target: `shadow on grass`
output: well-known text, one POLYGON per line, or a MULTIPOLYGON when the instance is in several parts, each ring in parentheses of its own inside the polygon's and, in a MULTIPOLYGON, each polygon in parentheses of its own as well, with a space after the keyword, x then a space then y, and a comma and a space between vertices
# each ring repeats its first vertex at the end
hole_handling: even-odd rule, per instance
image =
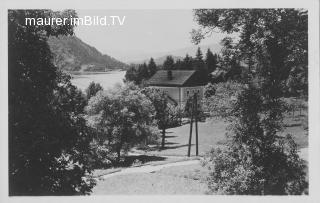
POLYGON ((284 127, 298 127, 303 125, 300 123, 292 123, 290 124, 284 124, 284 127))
POLYGON ((165 136, 165 138, 174 138, 179 136, 165 136))
POLYGON ((113 167, 129 167, 133 165, 134 165, 135 162, 139 162, 140 164, 144 164, 149 162, 158 161, 163 161, 167 159, 166 157, 156 156, 150 155, 129 155, 123 158, 125 159, 119 163, 114 163, 113 167))
MULTIPOLYGON (((175 149, 184 147, 188 146, 188 144, 184 144, 182 145, 168 146, 163 147, 165 148, 159 148, 159 151, 170 149, 175 149)), ((191 144, 191 146, 194 146, 196 144, 191 144)))

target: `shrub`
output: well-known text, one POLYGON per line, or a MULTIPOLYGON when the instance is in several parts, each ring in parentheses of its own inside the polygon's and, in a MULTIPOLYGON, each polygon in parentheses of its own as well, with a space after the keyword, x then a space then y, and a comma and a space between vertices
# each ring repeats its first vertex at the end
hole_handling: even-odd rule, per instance
POLYGON ((211 83, 209 83, 209 84, 205 86, 205 89, 204 94, 205 98, 209 98, 214 95, 215 95, 216 90, 214 85, 211 83))
POLYGON ((86 93, 87 100, 89 100, 91 97, 96 95, 98 91, 99 93, 99 91, 104 89, 103 88, 99 83, 96 83, 92 81, 89 85, 85 91, 86 93))

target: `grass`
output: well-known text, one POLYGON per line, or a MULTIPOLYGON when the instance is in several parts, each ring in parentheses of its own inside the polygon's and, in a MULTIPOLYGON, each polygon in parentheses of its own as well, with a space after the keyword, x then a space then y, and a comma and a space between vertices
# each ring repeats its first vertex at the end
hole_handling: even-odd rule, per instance
MULTIPOLYGON (((185 195, 198 194, 205 194, 208 190, 205 180, 208 171, 199 164, 184 166, 173 166, 151 173, 141 173, 117 175, 103 180, 98 181, 97 185, 93 190, 93 195, 106 194, 110 194, 114 195, 118 194, 135 195, 139 194, 150 195, 154 194, 158 195, 187 194, 185 195)), ((160 150, 158 146, 151 146, 148 151, 134 149, 133 152, 144 153, 144 155, 132 156, 127 157, 128 163, 133 163, 137 160, 144 165, 148 164, 153 165, 163 164, 181 161, 186 159, 188 148, 188 143, 190 124, 185 124, 175 128, 167 129, 166 138, 166 148, 160 150)), ((199 153, 202 156, 214 146, 224 145, 226 141, 226 128, 229 124, 220 119, 216 119, 212 118, 198 124, 199 134, 199 153)), ((296 142, 299 148, 308 148, 308 132, 304 124, 307 118, 307 110, 305 109, 301 112, 296 112, 294 116, 290 114, 286 115, 284 121, 284 130, 281 135, 291 134, 296 142)), ((195 153, 195 132, 193 132, 191 153, 194 158, 195 153)), ((97 174, 107 174, 106 171, 96 171, 97 174)), ((116 172, 119 168, 108 171, 111 173, 116 172)))
MULTIPOLYGON (((136 152, 143 153, 148 155, 161 156, 186 156, 188 151, 188 143, 190 127, 190 124, 186 124, 181 126, 173 128, 167 129, 166 134, 166 141, 164 149, 160 149, 159 146, 151 146, 148 151, 136 150, 136 152)), ((199 151, 199 155, 202 156, 213 147, 218 146, 224 145, 226 141, 226 135, 228 123, 220 119, 211 118, 206 120, 205 122, 198 122, 199 151)), ((291 134, 298 145, 298 149, 308 147, 308 131, 304 127, 303 122, 307 117, 307 112, 308 111, 304 110, 301 115, 296 114, 294 117, 291 115, 286 115, 284 119, 284 130, 280 134, 282 135, 291 134)), ((191 155, 194 156, 195 154, 195 127, 193 126, 192 142, 191 151, 191 155)))
MULTIPOLYGON (((186 156, 188 149, 188 144, 190 129, 190 124, 186 124, 175 128, 166 129, 166 139, 165 148, 160 150, 157 146, 153 146, 150 151, 146 153, 150 155, 167 156, 186 156)), ((211 147, 215 146, 220 145, 225 142, 225 130, 228 124, 223 121, 215 119, 208 119, 204 122, 198 122, 198 129, 199 135, 198 133, 199 147, 199 155, 204 155, 211 147)), ((192 144, 191 151, 191 155, 194 156, 195 154, 195 127, 193 126, 192 144)), ((139 151, 137 152, 143 153, 143 151, 139 151)))

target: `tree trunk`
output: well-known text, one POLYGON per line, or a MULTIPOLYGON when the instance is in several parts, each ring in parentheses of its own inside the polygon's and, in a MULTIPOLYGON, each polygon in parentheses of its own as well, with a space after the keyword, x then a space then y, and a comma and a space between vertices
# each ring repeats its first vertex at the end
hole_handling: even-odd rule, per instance
POLYGON ((121 146, 117 151, 117 162, 119 163, 120 162, 121 152, 121 146))
POLYGON ((165 146, 165 134, 166 134, 165 130, 166 130, 164 126, 162 129, 162 139, 161 148, 164 148, 165 146))

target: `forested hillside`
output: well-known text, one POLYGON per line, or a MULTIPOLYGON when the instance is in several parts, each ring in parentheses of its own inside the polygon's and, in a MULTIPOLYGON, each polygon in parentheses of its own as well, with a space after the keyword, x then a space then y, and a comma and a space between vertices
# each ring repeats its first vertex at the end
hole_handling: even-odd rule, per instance
POLYGON ((62 36, 58 38, 56 37, 50 37, 48 42, 50 49, 54 56, 54 62, 56 66, 63 70, 70 71, 104 71, 112 69, 123 69, 127 67, 127 65, 117 60, 110 56, 101 54, 97 49, 85 43, 75 36, 62 36))

